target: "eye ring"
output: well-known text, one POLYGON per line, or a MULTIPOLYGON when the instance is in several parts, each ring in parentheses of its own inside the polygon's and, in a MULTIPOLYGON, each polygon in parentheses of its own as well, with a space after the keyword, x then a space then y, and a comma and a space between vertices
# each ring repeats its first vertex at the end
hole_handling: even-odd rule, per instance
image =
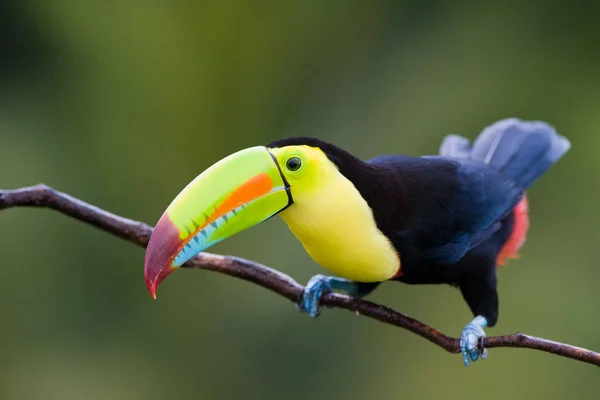
POLYGON ((301 158, 297 156, 293 156, 288 159, 287 160, 285 165, 287 170, 294 172, 298 171, 302 166, 302 160, 301 158))

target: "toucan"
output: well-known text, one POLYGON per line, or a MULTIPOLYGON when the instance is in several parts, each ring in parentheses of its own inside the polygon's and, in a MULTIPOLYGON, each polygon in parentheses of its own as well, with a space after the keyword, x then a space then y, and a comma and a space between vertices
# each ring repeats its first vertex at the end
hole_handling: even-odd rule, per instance
POLYGON ((336 276, 317 275, 310 279, 299 300, 299 308, 314 318, 321 313, 320 299, 327 291, 340 290, 357 297, 366 296, 384 281, 395 281, 410 284, 448 284, 459 289, 474 317, 462 330, 460 344, 464 364, 486 358, 488 352, 478 343, 485 335, 483 328, 496 326, 498 318, 497 267, 517 257, 529 227, 528 205, 526 190, 570 149, 571 143, 546 122, 507 118, 486 126, 472 143, 466 138, 452 133, 443 139, 438 155, 421 156, 383 155, 364 161, 328 142, 313 137, 294 137, 275 141, 266 146, 250 147, 225 157, 201 173, 180 192, 159 219, 146 249, 144 270, 147 287, 154 298, 159 285, 164 278, 198 253, 231 236, 279 214, 312 259, 336 276))

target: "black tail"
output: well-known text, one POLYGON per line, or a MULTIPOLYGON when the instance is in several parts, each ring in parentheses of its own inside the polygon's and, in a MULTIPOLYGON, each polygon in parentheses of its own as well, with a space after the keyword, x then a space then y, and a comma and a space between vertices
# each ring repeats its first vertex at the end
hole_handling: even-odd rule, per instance
POLYGON ((483 162, 503 172, 522 188, 526 189, 545 172, 548 168, 559 160, 570 148, 571 144, 567 139, 557 133, 553 127, 545 122, 533 121, 524 121, 514 118, 499 121, 485 128, 470 147, 467 139, 456 135, 450 135, 445 138, 440 149, 440 155, 461 158, 467 158, 483 162))

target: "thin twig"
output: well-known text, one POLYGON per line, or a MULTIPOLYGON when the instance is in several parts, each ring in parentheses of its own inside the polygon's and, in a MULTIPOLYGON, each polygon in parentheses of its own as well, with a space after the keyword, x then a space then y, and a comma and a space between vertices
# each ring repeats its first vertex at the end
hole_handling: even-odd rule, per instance
MULTIPOLYGON (((153 228, 146 224, 118 216, 66 194, 57 191, 45 185, 37 185, 13 190, 0 190, 0 210, 13 207, 25 206, 50 208, 106 231, 141 246, 146 247, 153 228)), ((215 271, 255 283, 296 303, 303 291, 304 287, 287 275, 260 264, 236 257, 219 255, 208 253, 201 253, 182 267, 215 271)), ((387 307, 363 300, 335 293, 329 293, 322 298, 322 305, 345 309, 405 329, 422 337, 452 353, 459 353, 459 339, 450 337, 419 321, 387 307)), ((483 340, 483 345, 488 348, 506 347, 535 349, 595 365, 600 367, 600 354, 590 350, 519 333, 509 335, 488 337, 483 340)))

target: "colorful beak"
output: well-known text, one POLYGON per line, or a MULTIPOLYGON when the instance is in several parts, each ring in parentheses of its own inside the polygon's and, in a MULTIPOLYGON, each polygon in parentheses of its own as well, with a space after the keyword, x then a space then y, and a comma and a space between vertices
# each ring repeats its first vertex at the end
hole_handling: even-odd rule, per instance
POLYGON ((210 167, 192 181, 171 203, 158 222, 147 246, 144 271, 147 286, 154 299, 159 284, 173 271, 197 254, 215 244, 237 233, 263 222, 289 206, 293 201, 289 186, 275 158, 266 147, 259 146, 246 149, 230 155, 210 167))

